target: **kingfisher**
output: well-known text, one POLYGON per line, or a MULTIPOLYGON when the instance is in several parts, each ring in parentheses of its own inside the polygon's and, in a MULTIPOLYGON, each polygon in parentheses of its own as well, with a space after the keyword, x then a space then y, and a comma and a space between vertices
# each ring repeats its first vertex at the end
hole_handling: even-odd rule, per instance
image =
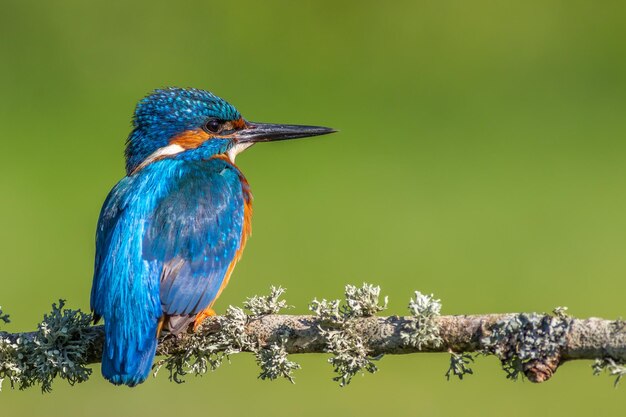
POLYGON ((248 182, 235 163, 236 156, 256 143, 301 138, 328 134, 336 131, 326 127, 249 122, 235 108, 223 99, 207 91, 189 88, 166 88, 156 90, 138 102, 134 113, 132 130, 127 139, 125 152, 126 174, 109 193, 102 208, 96 230, 96 251, 91 300, 94 322, 104 319, 105 336, 101 366, 103 376, 113 384, 134 386, 145 381, 151 370, 160 333, 164 330, 176 335, 192 326, 194 331, 208 317, 214 315, 213 305, 227 284, 251 232, 252 196, 248 182))

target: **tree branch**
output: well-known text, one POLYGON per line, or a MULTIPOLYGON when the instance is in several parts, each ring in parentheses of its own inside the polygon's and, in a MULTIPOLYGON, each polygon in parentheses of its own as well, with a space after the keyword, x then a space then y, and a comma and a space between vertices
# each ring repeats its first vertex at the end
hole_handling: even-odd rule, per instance
MULTIPOLYGON (((514 379, 521 373, 534 382, 541 382, 550 378, 559 366, 568 361, 581 359, 596 360, 595 371, 607 370, 618 379, 626 373, 626 323, 620 320, 613 321, 596 318, 576 319, 566 315, 560 308, 553 314, 522 313, 446 316, 439 316, 440 301, 418 293, 409 305, 413 315, 380 317, 372 315, 386 307, 378 304, 379 287, 365 286, 363 288, 347 287, 345 304, 314 300, 310 307, 315 315, 280 315, 275 313, 287 304, 277 301, 283 290, 273 288, 271 296, 250 298, 244 305, 252 314, 245 314, 242 309, 230 307, 225 315, 209 318, 196 332, 162 336, 156 353, 164 357, 155 365, 157 372, 163 365, 169 370, 170 378, 178 382, 188 373, 203 373, 218 366, 225 355, 241 352, 254 352, 262 369, 261 378, 274 379, 281 376, 292 379, 291 373, 300 366, 287 359, 287 354, 332 353, 330 361, 338 375, 335 379, 345 386, 356 372, 376 372, 374 361, 383 355, 428 352, 447 352, 452 354, 449 375, 463 376, 472 372, 468 365, 473 360, 469 353, 493 354, 500 359, 508 377, 514 379)), ((37 332, 25 333, 0 333, 0 378, 11 377, 11 384, 23 389, 39 382, 44 390, 49 390, 52 379, 58 375, 72 383, 86 380, 91 370, 83 365, 100 362, 104 337, 103 326, 88 326, 89 316, 79 311, 67 310, 53 305, 53 312, 45 317, 37 332), (66 370, 65 374, 56 367, 68 360, 75 364, 78 371, 66 370), (18 352, 22 354, 23 360, 17 360, 18 352), (49 360, 56 363, 46 365, 49 360)))
MULTIPOLYGON (((401 330, 414 320, 411 316, 368 317, 355 319, 355 326, 363 337, 373 356, 393 354, 465 352, 482 352, 489 347, 481 341, 496 323, 518 317, 520 313, 501 314, 441 316, 436 319, 444 343, 438 346, 425 346, 420 349, 412 346, 404 345, 400 335, 401 330)), ((626 324, 622 321, 614 321, 597 318, 573 319, 566 343, 561 350, 561 361, 611 357, 620 361, 626 361, 626 324)), ((326 353, 325 339, 320 328, 326 323, 313 315, 268 315, 255 318, 251 317, 246 327, 246 334, 257 340, 261 346, 269 345, 285 332, 289 334, 285 347, 288 354, 326 353)), ((157 350, 157 355, 172 354, 184 350, 194 333, 185 333, 177 337, 167 336, 163 337, 157 350)), ((100 363, 104 334, 104 326, 92 326, 96 337, 85 358, 87 364, 100 363)), ((220 317, 211 317, 196 331, 195 336, 208 337, 220 332, 220 317)), ((20 338, 33 339, 37 332, 14 333, 0 333, 3 337, 14 342, 20 338)))

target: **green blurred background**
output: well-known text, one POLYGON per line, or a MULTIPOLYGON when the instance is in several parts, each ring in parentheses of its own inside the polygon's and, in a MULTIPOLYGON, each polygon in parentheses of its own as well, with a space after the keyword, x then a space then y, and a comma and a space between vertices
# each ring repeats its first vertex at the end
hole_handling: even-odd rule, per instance
MULTIPOLYGON (((5 330, 32 330, 53 301, 66 297, 71 307, 88 309, 96 220, 105 195, 123 175, 123 148, 135 102, 156 86, 191 86, 208 89, 230 101, 250 120, 329 125, 342 131, 334 136, 257 146, 237 159, 255 194, 254 234, 229 286, 215 308, 219 311, 275 284, 285 286, 294 313, 305 313, 312 297, 339 297, 346 283, 376 282, 390 298, 390 314, 404 314, 414 288, 441 297, 446 314, 549 310, 565 304, 573 315, 613 318, 623 315, 626 286, 626 13, 625 2, 541 1, 516 2, 460 1, 339 2, 335 1, 161 2, 1 1, 0 6, 0 195, 0 303, 14 318, 5 330)), ((385 356, 376 375, 359 376, 344 390, 333 383, 325 354, 295 357, 304 367, 296 373, 296 383, 259 381, 253 357, 240 354, 217 371, 176 386, 163 374, 135 389, 118 388, 103 382, 96 367, 92 381, 72 388, 59 381, 51 395, 5 389, 0 395, 0 414, 26 416, 263 415, 521 416, 544 411, 552 415, 622 415, 626 387, 612 389, 612 379, 592 377, 589 362, 567 364, 545 385, 507 381, 495 358, 479 358, 469 379, 446 382, 447 355, 385 356)))

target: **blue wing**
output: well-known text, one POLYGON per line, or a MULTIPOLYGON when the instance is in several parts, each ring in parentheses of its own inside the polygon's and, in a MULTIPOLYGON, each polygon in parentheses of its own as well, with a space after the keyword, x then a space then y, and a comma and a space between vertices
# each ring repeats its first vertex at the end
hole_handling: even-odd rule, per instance
POLYGON ((163 311, 167 316, 189 316, 197 314, 209 306, 217 296, 228 269, 241 243, 244 218, 244 198, 240 173, 236 167, 221 159, 213 159, 209 161, 188 163, 189 167, 169 193, 161 200, 152 217, 143 241, 144 258, 148 261, 158 260, 163 266, 160 281, 160 298, 163 311))
POLYGON ((142 239, 146 229, 146 221, 152 214, 159 201, 167 191, 167 181, 158 180, 166 176, 151 167, 146 167, 145 172, 122 179, 109 194, 103 206, 97 228, 95 268, 91 297, 91 306, 96 319, 100 316, 105 317, 105 341, 102 359, 102 374, 110 381, 117 384, 137 385, 149 375, 156 348, 156 335, 158 322, 162 314, 159 296, 159 274, 162 267, 158 261, 147 262, 143 259, 142 239))
POLYGON ((102 366, 103 375, 112 382, 133 385, 145 379, 149 373, 156 346, 156 333, 159 320, 164 313, 169 316, 192 315, 202 311, 215 299, 223 280, 241 242, 245 202, 240 173, 237 168, 220 158, 207 161, 162 160, 149 165, 136 174, 121 180, 108 196, 103 207, 97 229, 95 271, 90 304, 95 315, 104 317, 106 334, 102 366))

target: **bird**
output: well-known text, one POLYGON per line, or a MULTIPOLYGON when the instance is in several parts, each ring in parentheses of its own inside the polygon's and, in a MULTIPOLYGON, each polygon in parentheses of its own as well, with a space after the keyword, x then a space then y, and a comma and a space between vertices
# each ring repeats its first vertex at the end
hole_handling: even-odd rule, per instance
POLYGON ((114 187, 105 199, 97 225, 94 271, 90 302, 95 324, 103 317, 105 334, 101 365, 102 376, 113 384, 133 387, 145 381, 151 371, 160 333, 164 331, 177 335, 193 326, 194 331, 208 317, 214 315, 213 305, 227 284, 251 233, 252 195, 248 181, 235 163, 235 156, 257 143, 286 140, 329 134, 336 131, 327 127, 249 122, 231 104, 210 92, 201 89, 169 87, 155 90, 139 101, 134 112, 131 131, 126 141, 125 156, 126 175, 114 187))

